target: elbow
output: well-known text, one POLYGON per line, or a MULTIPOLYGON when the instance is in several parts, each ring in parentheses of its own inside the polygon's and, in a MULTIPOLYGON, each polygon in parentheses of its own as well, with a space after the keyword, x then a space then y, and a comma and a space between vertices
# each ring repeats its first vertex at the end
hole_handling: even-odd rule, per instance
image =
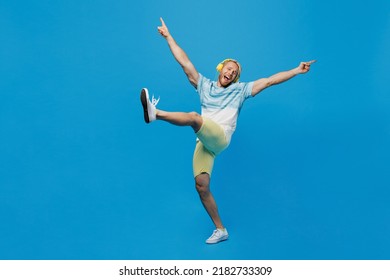
POLYGON ((267 78, 266 80, 265 78, 264 84, 264 88, 267 88, 277 83, 276 82, 275 80, 271 78, 267 78))

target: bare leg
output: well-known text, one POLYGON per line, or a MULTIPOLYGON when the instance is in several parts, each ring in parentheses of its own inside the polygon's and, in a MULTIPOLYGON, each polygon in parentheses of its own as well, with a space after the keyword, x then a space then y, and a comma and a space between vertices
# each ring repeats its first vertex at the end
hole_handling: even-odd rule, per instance
POLYGON ((209 174, 205 173, 202 173, 195 178, 196 188, 199 194, 202 203, 206 210, 216 227, 220 229, 224 229, 224 227, 222 223, 219 215, 217 206, 214 198, 211 192, 210 191, 210 178, 209 174))
POLYGON ((187 113, 179 112, 168 112, 160 110, 156 110, 156 119, 161 120, 163 120, 175 125, 180 126, 191 126, 195 132, 199 131, 203 123, 203 119, 202 118, 198 113, 194 112, 187 113))

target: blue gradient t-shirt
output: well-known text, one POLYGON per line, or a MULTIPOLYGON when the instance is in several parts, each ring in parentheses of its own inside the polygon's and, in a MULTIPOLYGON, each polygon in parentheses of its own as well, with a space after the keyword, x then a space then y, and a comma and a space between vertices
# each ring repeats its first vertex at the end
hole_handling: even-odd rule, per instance
POLYGON ((201 105, 201 115, 212 120, 222 126, 225 132, 228 141, 229 143, 236 128, 238 116, 245 100, 252 97, 251 92, 252 92, 253 82, 246 83, 236 82, 238 83, 233 83, 226 88, 220 87, 218 86, 216 81, 212 81, 199 73, 199 78, 197 86, 197 92, 199 93, 201 105))

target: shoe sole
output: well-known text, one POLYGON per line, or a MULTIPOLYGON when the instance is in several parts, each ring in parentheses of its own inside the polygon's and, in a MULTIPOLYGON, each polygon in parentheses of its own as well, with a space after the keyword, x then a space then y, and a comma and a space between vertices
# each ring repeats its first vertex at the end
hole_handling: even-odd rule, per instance
POLYGON ((217 241, 209 242, 206 241, 207 244, 215 244, 228 240, 228 237, 230 236, 226 236, 221 239, 217 241))
POLYGON ((150 123, 148 112, 148 107, 147 103, 148 99, 148 93, 146 89, 143 89, 142 88, 140 97, 144 112, 144 119, 146 123, 150 123))

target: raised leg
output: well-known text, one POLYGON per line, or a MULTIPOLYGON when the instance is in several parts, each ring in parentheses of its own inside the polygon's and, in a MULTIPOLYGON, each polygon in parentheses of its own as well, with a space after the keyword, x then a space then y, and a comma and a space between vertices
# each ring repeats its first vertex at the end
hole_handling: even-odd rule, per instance
POLYGON ((198 113, 194 112, 187 113, 181 112, 169 112, 157 109, 156 112, 156 119, 166 121, 172 124, 179 126, 191 126, 195 132, 199 131, 203 123, 203 119, 202 118, 198 113))

